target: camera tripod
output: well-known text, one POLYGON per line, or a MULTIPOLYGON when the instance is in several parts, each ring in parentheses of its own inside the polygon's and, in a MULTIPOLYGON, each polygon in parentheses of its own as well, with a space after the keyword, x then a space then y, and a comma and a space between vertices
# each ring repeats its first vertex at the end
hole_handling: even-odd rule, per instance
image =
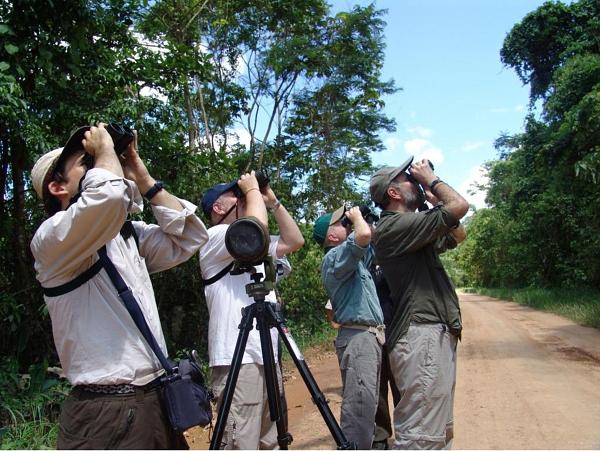
POLYGON ((246 293, 254 299, 254 303, 244 308, 239 328, 239 332, 229 372, 223 392, 217 420, 209 449, 220 449, 221 442, 235 389, 247 340, 255 317, 257 324, 256 328, 259 332, 270 415, 271 420, 276 422, 278 443, 281 449, 287 449, 293 439, 291 434, 287 431, 282 410, 282 401, 278 383, 270 331, 275 326, 293 360, 339 449, 356 449, 355 444, 347 441, 340 427, 331 411, 323 394, 319 389, 302 355, 285 324, 285 319, 275 304, 265 301, 265 297, 270 291, 265 282, 260 281, 264 274, 255 271, 250 275, 254 282, 246 285, 246 293))

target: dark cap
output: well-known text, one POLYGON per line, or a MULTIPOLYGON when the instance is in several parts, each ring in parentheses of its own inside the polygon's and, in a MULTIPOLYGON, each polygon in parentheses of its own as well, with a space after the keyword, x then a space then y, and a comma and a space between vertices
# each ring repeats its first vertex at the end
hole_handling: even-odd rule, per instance
POLYGON ((64 147, 52 150, 41 156, 36 162, 31 172, 31 176, 34 188, 40 199, 44 200, 48 197, 47 186, 50 181, 55 170, 61 164, 72 154, 78 150, 83 149, 82 141, 84 137, 85 132, 92 128, 89 126, 84 126, 79 128, 71 134, 64 147))
POLYGON ((233 189, 237 184, 237 180, 228 183, 224 183, 218 184, 210 188, 204 193, 202 197, 201 204, 203 210, 206 215, 210 216, 213 205, 218 198, 224 193, 233 189))
POLYGON ((75 151, 83 149, 82 141, 84 137, 85 132, 91 129, 91 126, 82 126, 72 133, 64 146, 62 156, 66 157, 75 151))
POLYGON ((384 167, 380 169, 371 177, 370 184, 370 189, 371 199, 378 205, 382 206, 386 203, 387 195, 387 190, 391 182, 395 178, 401 173, 406 171, 412 163, 414 156, 410 156, 400 167, 384 167))
POLYGON ((319 217, 316 221, 313 228, 313 238, 322 246, 325 240, 329 226, 334 224, 344 217, 346 210, 344 205, 333 212, 324 214, 319 217))

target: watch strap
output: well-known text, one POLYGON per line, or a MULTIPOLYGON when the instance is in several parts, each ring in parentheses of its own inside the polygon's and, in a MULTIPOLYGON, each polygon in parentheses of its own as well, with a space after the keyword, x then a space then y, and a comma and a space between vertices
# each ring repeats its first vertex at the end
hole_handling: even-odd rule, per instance
POLYGON ((162 181, 156 181, 154 185, 146 192, 144 196, 147 200, 151 200, 158 192, 162 190, 164 186, 162 181))

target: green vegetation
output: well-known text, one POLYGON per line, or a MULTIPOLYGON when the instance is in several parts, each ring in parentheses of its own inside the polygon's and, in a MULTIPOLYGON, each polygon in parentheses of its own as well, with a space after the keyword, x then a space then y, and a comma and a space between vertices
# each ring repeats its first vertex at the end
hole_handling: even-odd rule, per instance
POLYGON ((520 304, 557 314, 568 318, 581 325, 600 328, 600 294, 599 290, 583 289, 552 289, 530 288, 515 289, 505 288, 489 288, 477 287, 475 288, 463 288, 462 291, 490 296, 501 299, 514 301, 520 304))
MULTIPOLYGON (((74 127, 99 121, 119 121, 138 130, 140 152, 152 174, 158 176, 174 194, 198 204, 202 193, 215 183, 232 180, 248 168, 267 171, 276 194, 295 218, 310 224, 318 214, 345 201, 357 202, 367 195, 358 187, 374 171, 370 154, 384 149, 378 131, 395 131, 394 121, 383 114, 384 96, 396 91, 393 81, 382 81, 384 12, 371 5, 333 14, 325 0, 188 1, 170 0, 81 0, 52 2, 34 0, 24 3, 0 1, 0 275, 0 355, 16 356, 0 369, 3 390, 0 423, 4 447, 53 447, 55 416, 63 394, 57 388, 20 390, 16 383, 36 371, 45 376, 45 367, 59 365, 54 349, 50 321, 36 277, 28 242, 45 217, 29 181, 31 166, 41 154, 64 143, 74 127)), ((206 358, 208 317, 196 257, 185 264, 152 277, 164 332, 172 355, 181 350, 195 348, 206 358)), ((290 259, 295 271, 280 287, 293 337, 302 345, 327 327, 323 315, 324 295, 318 270, 322 252, 310 243, 290 259)), ((152 220, 148 208, 140 218, 152 220)), ((311 242, 311 227, 306 227, 307 242, 311 242)))
POLYGON ((591 288, 600 286, 600 260, 597 255, 600 244, 597 213, 600 208, 600 5, 596 0, 581 0, 573 3, 548 2, 529 14, 508 33, 501 51, 501 59, 507 67, 514 69, 521 80, 530 86, 531 111, 525 120, 524 133, 499 138, 496 143, 500 159, 488 163, 490 183, 486 202, 492 207, 475 212, 468 224, 468 238, 460 248, 457 259, 464 271, 465 285, 490 287, 591 288))
MULTIPOLYGON (((393 81, 382 82, 384 13, 369 5, 332 15, 325 0, 227 0, 156 0, 90 0, 60 1, 33 0, 26 2, 0 2, 0 279, 0 356, 0 376, 0 437, 4 448, 54 447, 56 413, 68 387, 46 374, 46 367, 58 365, 53 345, 50 322, 34 272, 28 243, 44 216, 29 182, 29 170, 41 154, 64 143, 74 126, 103 121, 125 122, 139 131, 141 153, 151 171, 176 195, 198 203, 203 191, 215 183, 234 179, 247 168, 268 171, 275 191, 294 217, 310 224, 318 214, 346 202, 364 203, 368 196, 359 186, 374 170, 370 155, 384 148, 378 132, 395 130, 394 121, 383 114, 385 96, 396 91, 393 81), (248 144, 241 143, 240 135, 249 136, 248 144)), ((598 327, 598 294, 600 268, 597 214, 600 206, 600 4, 595 0, 579 0, 567 4, 550 0, 515 25, 504 41, 500 59, 530 88, 531 109, 521 134, 500 137, 496 143, 500 159, 489 162, 488 208, 476 212, 466 223, 468 238, 459 248, 442 256, 456 286, 510 287, 510 298, 573 317, 577 322, 598 327)), ((199 280, 197 257, 183 265, 152 277, 170 353, 193 348, 206 353, 207 312, 199 280)), ((290 259, 295 271, 279 285, 292 335, 302 347, 333 334, 324 317, 325 294, 320 281, 321 250, 312 242, 310 225, 302 226, 307 244, 290 259)))
POLYGON ((70 390, 69 384, 63 380, 59 381, 56 377, 48 377, 46 373, 47 366, 45 362, 31 366, 26 374, 18 374, 18 363, 15 359, 3 356, 0 360, 0 419, 2 427, 0 429, 0 448, 5 449, 47 449, 56 447, 56 437, 58 430, 57 422, 61 403, 70 390))

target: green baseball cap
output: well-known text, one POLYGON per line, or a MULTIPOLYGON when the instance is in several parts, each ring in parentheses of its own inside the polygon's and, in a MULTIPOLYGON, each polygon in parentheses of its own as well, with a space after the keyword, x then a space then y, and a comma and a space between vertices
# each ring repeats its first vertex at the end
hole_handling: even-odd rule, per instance
POLYGON ((384 167, 380 169, 371 177, 370 184, 370 190, 371 198, 377 205, 382 206, 386 203, 387 197, 387 190, 393 179, 397 177, 400 173, 405 172, 412 163, 415 156, 410 156, 400 167, 384 167))
POLYGON ((345 215, 346 210, 344 205, 333 212, 324 214, 319 217, 316 221, 314 225, 313 232, 313 238, 322 246, 325 240, 329 226, 334 224, 341 219, 345 215))

